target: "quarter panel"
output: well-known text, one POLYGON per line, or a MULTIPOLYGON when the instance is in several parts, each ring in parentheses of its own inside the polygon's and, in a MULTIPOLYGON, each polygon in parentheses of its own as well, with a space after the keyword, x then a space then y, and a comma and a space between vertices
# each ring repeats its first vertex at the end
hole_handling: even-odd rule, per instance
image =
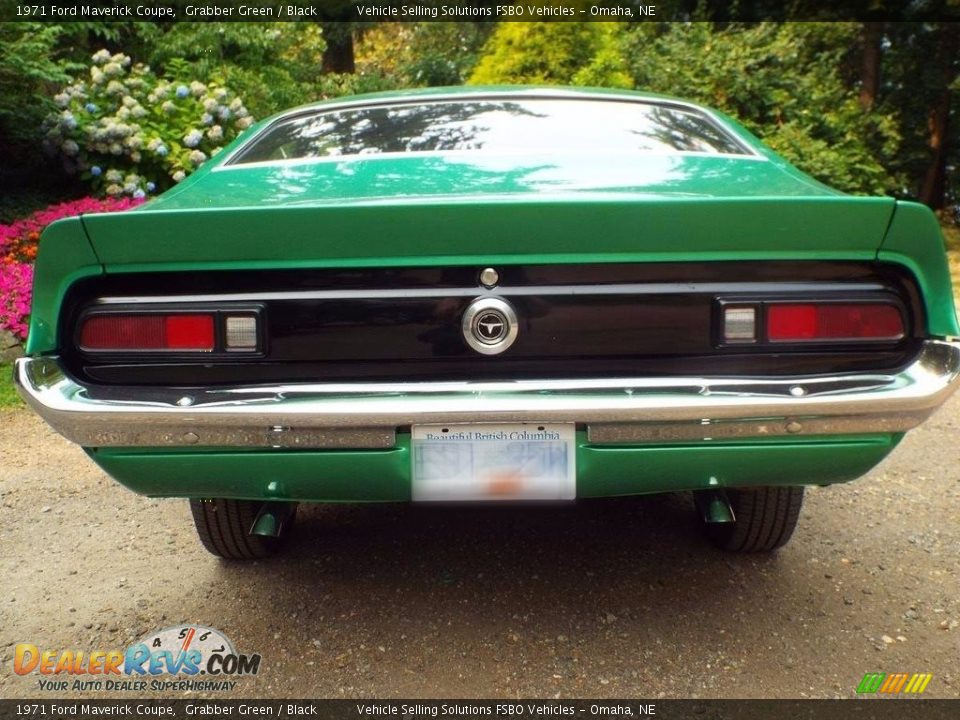
POLYGON ((38 259, 35 265, 30 325, 26 348, 27 354, 41 354, 56 350, 58 324, 63 301, 70 287, 80 279, 102 274, 103 270, 87 239, 80 218, 74 217, 52 223, 43 232, 38 259))
POLYGON ((897 202, 892 222, 878 254, 878 259, 885 262, 893 262, 906 266, 915 274, 923 293, 928 321, 928 333, 933 336, 952 337, 960 335, 950 274, 945 255, 944 241, 936 217, 930 209, 917 203, 897 202))

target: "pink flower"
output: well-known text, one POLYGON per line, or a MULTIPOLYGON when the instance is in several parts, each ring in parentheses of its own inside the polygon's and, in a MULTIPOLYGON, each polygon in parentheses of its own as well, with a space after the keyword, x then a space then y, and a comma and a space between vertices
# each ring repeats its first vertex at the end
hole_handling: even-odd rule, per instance
POLYGON ((29 313, 29 307, 33 274, 33 266, 15 263, 8 265, 0 265, 0 328, 9 330, 21 338, 26 339, 28 327, 26 320, 29 313))
POLYGON ((33 268, 32 261, 35 256, 40 235, 46 226, 58 220, 87 213, 113 212, 126 210, 141 204, 144 200, 126 197, 122 199, 87 197, 50 206, 7 225, 0 225, 0 328, 9 330, 19 337, 26 339, 30 309, 33 268))

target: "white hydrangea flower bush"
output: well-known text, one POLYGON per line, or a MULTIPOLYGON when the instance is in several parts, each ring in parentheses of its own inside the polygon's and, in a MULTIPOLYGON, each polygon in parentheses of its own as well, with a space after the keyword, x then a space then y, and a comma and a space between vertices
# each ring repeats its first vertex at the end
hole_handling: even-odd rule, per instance
POLYGON ((161 191, 182 180, 255 122, 240 99, 228 89, 217 84, 157 77, 147 65, 132 63, 128 55, 101 50, 94 54, 88 76, 74 81, 53 98, 60 109, 47 118, 44 146, 52 154, 59 154, 68 173, 78 173, 99 191, 109 196, 128 196, 139 198, 161 191))

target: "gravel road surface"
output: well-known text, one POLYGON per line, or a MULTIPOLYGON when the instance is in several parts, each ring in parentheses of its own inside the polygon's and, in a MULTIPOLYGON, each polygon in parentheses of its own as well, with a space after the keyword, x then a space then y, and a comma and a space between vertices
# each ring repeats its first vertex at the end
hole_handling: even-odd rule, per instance
MULTIPOLYGON (((137 497, 106 477, 84 455, 25 410, 0 411, 0 697, 78 697, 78 692, 41 692, 37 674, 17 677, 12 670, 15 644, 29 641, 45 649, 121 649, 149 632, 182 623, 197 623, 223 630, 241 652, 263 655, 259 675, 239 678, 233 697, 251 697, 851 697, 865 671, 934 673, 926 697, 960 697, 960 395, 862 481, 810 491, 793 543, 772 557, 734 556, 713 550, 701 540, 688 496, 592 501, 557 507, 446 508, 379 506, 301 508, 300 523, 286 555, 272 562, 226 564, 205 553, 196 538, 186 501, 137 497)), ((124 692, 91 692, 82 697, 131 696, 124 692)))

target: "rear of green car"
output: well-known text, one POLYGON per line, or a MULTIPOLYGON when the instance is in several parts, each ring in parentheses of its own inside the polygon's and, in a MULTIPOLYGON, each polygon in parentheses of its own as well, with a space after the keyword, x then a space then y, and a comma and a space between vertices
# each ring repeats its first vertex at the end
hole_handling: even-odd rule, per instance
POLYGON ((118 215, 90 215, 57 223, 45 232, 38 261, 28 354, 15 369, 22 394, 42 416, 121 483, 144 495, 190 497, 201 539, 212 552, 229 558, 260 557, 277 550, 300 502, 569 500, 574 498, 693 491, 711 539, 729 550, 771 550, 787 542, 798 519, 803 485, 845 482, 866 473, 955 389, 960 362, 957 325, 939 228, 929 209, 891 199, 846 197, 805 177, 725 118, 678 101, 597 91, 479 90, 371 97, 318 105, 265 122, 181 185, 141 209, 118 215), (530 122, 565 122, 580 104, 618 118, 636 104, 670 127, 636 155, 599 147, 538 147, 530 122), (370 145, 370 124, 423 138, 456 134, 456 148, 384 145, 377 154, 329 155, 329 135, 352 133, 370 145), (464 127, 480 136, 519 116, 525 146, 494 149, 463 143, 464 127), (316 152, 322 128, 325 156, 290 157, 290 152, 316 152), (694 122, 695 142, 675 136, 694 122), (431 122, 412 123, 420 107, 431 122))

